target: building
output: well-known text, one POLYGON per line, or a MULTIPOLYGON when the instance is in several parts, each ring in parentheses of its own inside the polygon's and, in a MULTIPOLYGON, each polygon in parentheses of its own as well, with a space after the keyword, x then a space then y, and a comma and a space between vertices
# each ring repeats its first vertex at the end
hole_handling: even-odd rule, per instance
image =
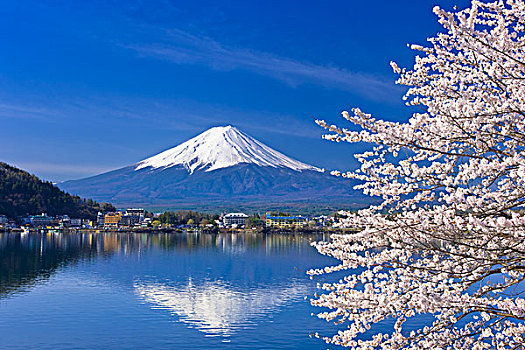
POLYGON ((82 219, 78 218, 71 218, 70 221, 70 226, 73 227, 81 227, 82 225, 82 219))
POLYGON ((315 217, 312 220, 315 222, 316 226, 327 227, 333 225, 334 221, 334 218, 323 215, 315 217))
POLYGON ((58 222, 61 227, 69 227, 71 224, 71 220, 68 215, 57 215, 55 218, 58 222))
POLYGON ((121 212, 111 212, 104 215, 104 227, 118 227, 122 214, 121 212))
POLYGON ((103 227, 105 222, 105 216, 102 212, 98 212, 97 217, 97 226, 99 227, 103 227))
POLYGON ((145 212, 145 210, 141 208, 136 209, 130 208, 125 211, 124 215, 122 215, 120 222, 121 227, 122 226, 131 227, 140 225, 144 220, 145 212))
POLYGON ((266 217, 266 227, 281 228, 287 228, 300 227, 308 225, 308 218, 303 216, 279 216, 281 215, 274 216, 267 212, 266 217))
POLYGON ((4 226, 8 224, 8 220, 6 215, 0 215, 0 225, 4 226))
POLYGON ((234 226, 232 225, 241 226, 245 226, 247 220, 249 216, 243 213, 229 213, 225 215, 224 214, 223 220, 224 226, 229 227, 234 226))
POLYGON ((143 221, 145 216, 145 210, 142 208, 128 208, 125 212, 126 215, 138 216, 140 219, 140 221, 143 221))
POLYGON ((120 224, 121 226, 132 227, 136 225, 138 225, 142 222, 144 218, 136 215, 132 215, 125 213, 127 214, 122 215, 120 220, 120 224))
POLYGON ((144 221, 143 221, 141 226, 144 227, 150 227, 152 223, 152 219, 150 218, 145 218, 144 221))
POLYGON ((42 215, 32 215, 23 220, 25 221, 24 222, 34 227, 43 227, 52 225, 56 223, 56 222, 53 217, 49 216, 45 213, 40 214, 42 215))

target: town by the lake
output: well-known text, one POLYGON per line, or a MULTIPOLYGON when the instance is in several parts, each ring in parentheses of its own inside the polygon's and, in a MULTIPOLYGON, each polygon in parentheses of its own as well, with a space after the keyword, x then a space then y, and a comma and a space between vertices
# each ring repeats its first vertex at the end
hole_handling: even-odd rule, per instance
POLYGON ((183 230, 192 229, 212 231, 229 230, 249 230, 267 232, 264 230, 289 231, 300 232, 338 228, 337 221, 337 212, 330 216, 324 215, 313 216, 293 215, 285 213, 268 212, 263 215, 255 214, 250 216, 242 212, 226 213, 210 215, 186 210, 175 212, 151 213, 142 208, 129 208, 117 211, 104 213, 98 211, 96 219, 71 218, 67 215, 59 215, 51 216, 45 213, 18 218, 18 220, 9 219, 6 215, 0 214, 0 230, 11 232, 37 230, 82 230, 87 231, 91 230, 114 231, 137 231, 141 230, 151 232, 158 230, 183 230))

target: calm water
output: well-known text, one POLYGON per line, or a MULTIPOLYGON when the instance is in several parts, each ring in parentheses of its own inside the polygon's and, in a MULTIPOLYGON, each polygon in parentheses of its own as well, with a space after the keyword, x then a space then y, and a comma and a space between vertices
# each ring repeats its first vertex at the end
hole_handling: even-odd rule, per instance
POLYGON ((157 349, 324 349, 328 347, 321 340, 309 338, 310 332, 335 333, 333 326, 310 315, 321 310, 311 307, 304 297, 315 293, 315 283, 304 274, 307 269, 334 263, 332 259, 319 255, 310 245, 310 240, 326 239, 322 236, 236 234, 196 234, 190 233, 153 235, 123 233, 87 235, 50 234, 0 234, 0 349, 134 349, 138 348, 157 349))

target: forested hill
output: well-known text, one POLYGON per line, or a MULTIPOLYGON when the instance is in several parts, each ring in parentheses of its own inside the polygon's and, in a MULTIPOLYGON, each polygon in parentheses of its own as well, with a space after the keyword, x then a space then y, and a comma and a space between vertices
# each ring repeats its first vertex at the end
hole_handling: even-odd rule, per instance
POLYGON ((74 218, 89 218, 94 219, 99 211, 115 210, 112 205, 105 203, 98 203, 90 199, 83 199, 77 196, 73 196, 61 190, 51 183, 47 181, 43 181, 36 176, 2 162, 0 162, 0 214, 4 214, 9 218, 15 219, 19 217, 30 215, 39 214, 44 212, 52 216, 64 214, 74 218))

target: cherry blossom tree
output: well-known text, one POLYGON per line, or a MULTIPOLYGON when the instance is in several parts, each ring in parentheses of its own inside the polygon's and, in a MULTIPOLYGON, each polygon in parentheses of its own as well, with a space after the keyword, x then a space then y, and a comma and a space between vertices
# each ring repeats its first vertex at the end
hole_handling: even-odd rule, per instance
POLYGON ((472 1, 470 8, 449 12, 437 7, 433 9, 444 30, 428 40, 427 46, 411 46, 419 52, 412 70, 401 69, 394 63, 390 64, 399 76, 397 83, 408 86, 405 102, 417 110, 405 124, 377 119, 357 108, 341 114, 354 126, 347 130, 318 119, 317 123, 329 131, 325 138, 331 141, 372 144, 371 150, 355 156, 361 165, 355 172, 334 174, 363 181, 358 186, 365 194, 381 197, 381 203, 355 213, 347 213, 340 225, 357 229, 352 233, 333 236, 330 242, 315 243, 319 252, 340 260, 338 265, 308 271, 312 278, 327 280, 328 276, 317 276, 340 271, 345 277, 334 283, 319 283, 320 292, 310 300, 313 305, 325 308, 317 317, 348 326, 334 335, 318 335, 328 342, 358 349, 512 349, 525 347, 525 215, 519 210, 525 203, 525 2, 521 0, 491 1, 472 1), (390 330, 377 334, 377 329, 388 329, 387 322, 394 322, 390 330))

